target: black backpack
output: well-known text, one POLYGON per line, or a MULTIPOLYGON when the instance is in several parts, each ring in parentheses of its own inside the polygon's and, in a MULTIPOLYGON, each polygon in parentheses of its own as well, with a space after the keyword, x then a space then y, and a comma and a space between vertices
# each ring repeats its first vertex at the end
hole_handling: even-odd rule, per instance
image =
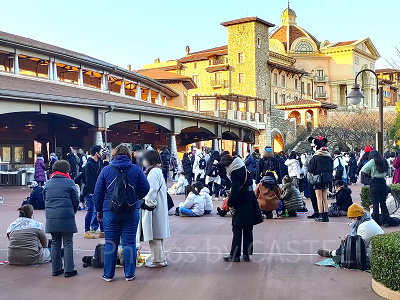
POLYGON ((207 163, 205 158, 204 156, 200 158, 199 163, 199 169, 202 170, 206 169, 206 167, 207 163))
POLYGON ((110 165, 111 168, 115 171, 117 176, 114 180, 115 184, 114 189, 109 199, 110 207, 111 212, 115 214, 130 214, 134 209, 138 200, 138 198, 135 189, 127 180, 127 173, 129 169, 126 170, 122 169, 118 169, 110 165))
POLYGON ((272 159, 273 158, 263 158, 263 168, 261 176, 263 177, 264 176, 269 172, 276 172, 275 165, 272 159))
POLYGON ((348 236, 342 245, 342 250, 340 262, 340 266, 344 268, 351 269, 366 270, 370 267, 367 264, 366 246, 365 242, 361 236, 355 235, 357 236, 348 236))
POLYGON ((103 268, 104 266, 104 258, 105 248, 105 244, 99 244, 95 247, 95 251, 93 256, 91 259, 91 265, 95 268, 103 268))
POLYGON ((344 166, 342 164, 340 159, 338 157, 339 164, 335 169, 336 171, 335 176, 335 180, 342 180, 344 173, 344 166))

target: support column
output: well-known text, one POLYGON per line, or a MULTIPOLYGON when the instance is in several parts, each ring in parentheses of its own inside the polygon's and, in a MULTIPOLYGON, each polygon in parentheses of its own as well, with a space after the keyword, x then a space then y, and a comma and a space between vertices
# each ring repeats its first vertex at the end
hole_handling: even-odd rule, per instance
POLYGON ((151 93, 151 89, 149 89, 148 92, 147 100, 150 104, 152 102, 151 93))
POLYGON ((175 154, 177 158, 178 151, 177 150, 176 135, 178 134, 173 134, 171 135, 170 136, 170 145, 169 149, 171 154, 171 156, 175 154))
POLYGON ((98 145, 103 146, 103 142, 102 131, 100 129, 96 129, 98 130, 95 130, 93 140, 94 145, 98 145))
POLYGON ((48 78, 49 80, 53 80, 53 65, 51 61, 51 58, 48 63, 48 78))
POLYGON ((18 53, 15 53, 14 55, 13 64, 14 74, 19 74, 19 60, 18 53))
POLYGON ((167 106, 167 97, 165 95, 164 102, 164 106, 167 106))
POLYGON ((162 98, 160 93, 158 93, 157 98, 157 104, 162 105, 163 103, 162 102, 162 98))
POLYGON ((53 62, 53 80, 58 80, 57 67, 57 66, 56 62, 53 62))
POLYGON ((124 78, 122 78, 121 83, 120 93, 123 95, 125 95, 125 83, 124 78))
POLYGON ((79 70, 79 76, 78 80, 79 86, 83 86, 84 85, 83 78, 83 70, 81 67, 79 70))
POLYGON ((107 91, 108 89, 108 75, 104 73, 103 72, 101 79, 101 88, 103 91, 107 91))
POLYGON ((141 92, 140 83, 138 83, 136 87, 135 97, 141 99, 141 92))
POLYGON ((212 144, 212 149, 215 151, 220 151, 219 144, 219 140, 217 139, 213 139, 212 144))
POLYGON ((242 142, 238 141, 236 143, 236 150, 239 156, 242 157, 243 157, 242 144, 242 142))

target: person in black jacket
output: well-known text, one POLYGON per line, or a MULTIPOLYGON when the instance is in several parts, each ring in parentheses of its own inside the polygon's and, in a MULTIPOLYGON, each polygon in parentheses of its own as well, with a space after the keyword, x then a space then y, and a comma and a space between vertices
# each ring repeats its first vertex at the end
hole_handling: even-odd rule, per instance
POLYGON ((74 180, 77 174, 78 169, 77 156, 77 151, 71 147, 71 152, 68 154, 67 159, 67 160, 70 165, 70 172, 69 174, 72 180, 74 180))
POLYGON ((268 172, 273 172, 275 173, 277 177, 278 183, 282 183, 282 176, 280 168, 280 164, 278 160, 274 157, 273 151, 271 147, 266 147, 264 153, 264 157, 260 159, 258 163, 257 163, 255 180, 256 180, 257 185, 258 184, 264 175, 268 172))
POLYGON ((189 153, 184 153, 182 160, 182 167, 184 175, 190 185, 191 185, 193 178, 192 166, 193 167, 192 161, 189 155, 189 153))
POLYGON ((315 191, 317 198, 319 214, 318 218, 316 218, 316 221, 321 222, 329 222, 328 213, 328 204, 327 199, 329 184, 331 184, 333 180, 333 160, 331 156, 326 147, 327 139, 322 137, 315 138, 311 137, 308 139, 310 143, 311 142, 315 150, 315 152, 312 158, 309 163, 308 170, 309 174, 319 177, 319 182, 311 182, 315 191))
POLYGON ((349 185, 354 184, 357 182, 357 168, 358 168, 357 164, 357 160, 354 152, 350 152, 349 155, 350 158, 348 164, 348 171, 349 185))
POLYGON ((337 206, 340 210, 340 215, 345 216, 347 216, 347 212, 349 207, 353 204, 352 197, 351 198, 352 191, 343 180, 338 180, 334 182, 335 189, 336 191, 335 195, 336 199, 336 204, 337 206))
POLYGON ((94 192, 97 179, 102 169, 101 154, 101 146, 95 145, 90 148, 91 157, 89 157, 85 166, 82 173, 82 181, 84 185, 83 192, 87 209, 87 212, 85 218, 85 229, 84 238, 91 239, 96 237, 89 231, 92 229, 96 231, 100 224, 100 232, 99 237, 104 239, 104 232, 103 223, 97 221, 95 208, 94 197, 94 192))
POLYGON ((160 154, 162 162, 162 171, 166 184, 167 182, 169 169, 170 167, 170 152, 164 147, 163 146, 160 150, 160 154))
POLYGON ((220 186, 221 180, 219 176, 218 170, 217 166, 220 160, 220 156, 219 151, 213 151, 210 156, 209 160, 207 161, 206 168, 206 185, 207 185, 213 200, 214 200, 215 196, 219 199, 219 193, 221 185, 220 186))
POLYGON ((231 208, 232 218, 232 227, 233 235, 231 251, 229 255, 224 257, 224 260, 230 262, 240 262, 242 238, 243 238, 243 261, 249 261, 253 251, 253 226, 262 223, 263 219, 257 200, 252 187, 252 180, 245 167, 243 160, 238 157, 234 158, 230 155, 224 155, 221 159, 221 163, 226 167, 226 174, 231 183, 231 189, 229 198, 227 204, 231 208))
MULTIPOLYGON (((366 146, 364 150, 364 154, 363 155, 359 161, 356 172, 357 176, 360 174, 362 168, 369 160, 369 156, 372 149, 370 146, 366 146)), ((364 185, 369 185, 371 180, 371 177, 368 175, 370 174, 362 173, 361 174, 361 184, 364 185)))

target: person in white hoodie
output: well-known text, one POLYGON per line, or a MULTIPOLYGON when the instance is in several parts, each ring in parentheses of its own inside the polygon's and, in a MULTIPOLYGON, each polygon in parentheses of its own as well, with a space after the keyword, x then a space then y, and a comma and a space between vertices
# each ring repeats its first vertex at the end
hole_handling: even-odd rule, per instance
POLYGON ((180 216, 198 217, 204 215, 204 202, 203 198, 199 195, 198 191, 191 185, 187 185, 185 189, 186 200, 183 202, 179 204, 179 210, 180 216))
POLYGON ((184 172, 180 171, 182 172, 179 173, 178 180, 168 191, 169 194, 174 195, 180 195, 185 193, 185 188, 188 184, 188 182, 185 176, 184 172))
POLYGON ((205 188, 201 182, 196 182, 192 185, 203 199, 204 203, 204 214, 211 214, 211 213, 213 209, 213 203, 212 199, 210 195, 210 191, 206 186, 205 188))
POLYGON ((300 166, 300 163, 297 158, 297 153, 293 150, 290 154, 289 158, 285 161, 285 165, 289 168, 288 169, 289 176, 294 186, 298 189, 299 189, 299 183, 300 179, 304 177, 304 175, 303 171, 300 166))

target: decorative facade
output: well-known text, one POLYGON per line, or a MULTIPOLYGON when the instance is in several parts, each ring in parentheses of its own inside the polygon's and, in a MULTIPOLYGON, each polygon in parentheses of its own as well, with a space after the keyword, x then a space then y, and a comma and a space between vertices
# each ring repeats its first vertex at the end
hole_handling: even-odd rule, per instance
POLYGON ((380 82, 383 86, 383 90, 384 104, 387 106, 391 106, 396 105, 394 104, 398 102, 399 97, 400 77, 400 70, 392 69, 377 69, 376 72, 380 81, 380 82))

